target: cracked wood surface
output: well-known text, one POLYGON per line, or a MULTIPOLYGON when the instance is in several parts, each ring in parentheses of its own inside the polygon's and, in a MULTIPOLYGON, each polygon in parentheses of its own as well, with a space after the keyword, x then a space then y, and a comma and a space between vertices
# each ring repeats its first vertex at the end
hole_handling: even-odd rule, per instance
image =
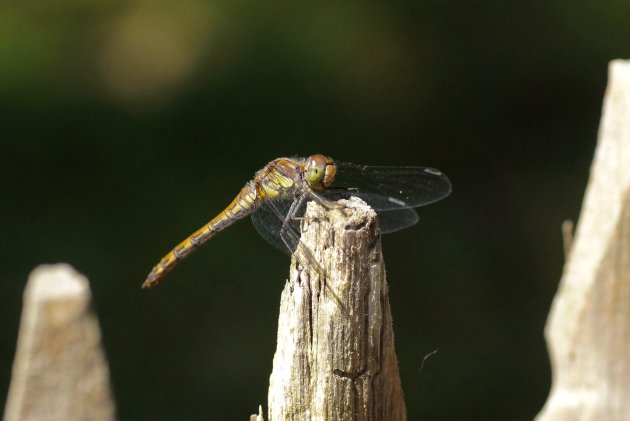
POLYGON ((303 268, 293 257, 290 274, 281 297, 277 348, 274 358, 268 397, 268 416, 271 421, 286 420, 407 420, 394 346, 391 315, 376 214, 360 200, 352 198, 342 209, 325 209, 313 202, 309 203, 302 225, 302 241, 320 265, 320 270, 303 268))

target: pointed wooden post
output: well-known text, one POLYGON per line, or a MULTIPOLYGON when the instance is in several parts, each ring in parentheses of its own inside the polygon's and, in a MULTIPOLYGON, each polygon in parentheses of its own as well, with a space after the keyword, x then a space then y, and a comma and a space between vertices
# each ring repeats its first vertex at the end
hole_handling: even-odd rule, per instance
POLYGON ((390 307, 376 214, 360 200, 352 198, 343 209, 325 209, 313 202, 309 203, 302 225, 302 239, 323 270, 324 276, 316 270, 303 267, 293 258, 290 276, 282 294, 278 331, 278 342, 270 378, 268 419, 272 421, 343 420, 377 420, 400 421, 406 420, 406 413, 395 354, 390 307))
POLYGON ((29 420, 82 420, 108 421, 115 419, 115 410, 109 383, 109 371, 101 345, 100 327, 90 308, 91 296, 88 280, 66 264, 38 266, 30 275, 24 294, 24 303, 15 360, 4 420, 8 421, 29 420))
POLYGON ((552 388, 549 398, 537 420, 548 421, 630 420, 630 62, 617 60, 611 63, 609 70, 609 82, 605 98, 598 142, 577 230, 545 330, 552 364, 552 388))

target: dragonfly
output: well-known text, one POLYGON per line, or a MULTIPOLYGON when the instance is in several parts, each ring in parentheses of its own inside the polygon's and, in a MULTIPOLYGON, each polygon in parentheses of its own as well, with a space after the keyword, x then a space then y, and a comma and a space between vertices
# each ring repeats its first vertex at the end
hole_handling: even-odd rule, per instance
MULTIPOLYGON (((376 211, 381 233, 390 233, 412 226, 418 221, 418 215, 414 209, 440 200, 449 195, 452 189, 451 183, 447 176, 440 171, 430 167, 406 166, 372 166, 336 161, 325 155, 315 154, 305 158, 278 158, 273 160, 255 174, 254 178, 247 182, 230 204, 221 212, 175 247, 155 265, 141 287, 148 288, 157 285, 178 263, 211 238, 237 221, 251 215, 255 228, 266 241, 288 254, 295 253, 300 242, 299 221, 305 210, 307 201, 315 201, 327 208, 342 206, 335 200, 356 196, 363 200, 376 211)), ((302 263, 318 265, 306 250, 298 256, 302 263)))

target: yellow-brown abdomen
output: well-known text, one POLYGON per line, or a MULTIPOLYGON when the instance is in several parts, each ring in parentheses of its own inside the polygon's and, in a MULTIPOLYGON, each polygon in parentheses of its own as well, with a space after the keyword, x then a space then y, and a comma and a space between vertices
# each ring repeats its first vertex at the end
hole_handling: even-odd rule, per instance
POLYGON ((142 285, 142 288, 148 288, 158 284, 168 271, 172 270, 180 261, 189 255, 189 254, 216 234, 235 222, 250 214, 259 204, 259 200, 255 183, 250 181, 243 188, 232 202, 226 208, 205 225, 196 231, 178 245, 166 255, 161 260, 151 271, 142 285))

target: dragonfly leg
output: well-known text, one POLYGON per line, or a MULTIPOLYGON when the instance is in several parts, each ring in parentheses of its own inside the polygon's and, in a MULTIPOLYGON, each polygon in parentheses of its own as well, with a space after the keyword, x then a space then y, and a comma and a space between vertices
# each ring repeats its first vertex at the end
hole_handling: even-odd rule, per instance
MULTIPOLYGON (((291 205, 285 217, 281 228, 280 235, 286 245, 286 241, 284 236, 291 228, 289 224, 292 221, 301 221, 305 219, 303 216, 295 216, 307 198, 307 194, 302 194, 299 198, 295 199, 291 205)), ((310 194, 308 196, 322 206, 328 209, 342 209, 344 206, 335 202, 320 197, 315 194, 310 194)))
POLYGON ((292 252, 293 248, 288 243, 286 236, 292 228, 289 224, 290 221, 302 219, 295 216, 297 212, 303 204, 305 199, 306 199, 306 195, 301 195, 300 197, 293 201, 285 218, 284 218, 280 232, 280 236, 283 241, 292 252))
POLYGON ((342 209, 346 206, 337 202, 320 196, 316 194, 310 194, 311 198, 319 204, 327 209, 342 209))
POLYGON ((306 195, 301 195, 300 197, 295 199, 291 205, 283 222, 279 235, 284 244, 292 253, 296 253, 303 264, 306 263, 323 276, 325 275, 325 271, 321 267, 309 249, 301 242, 300 235, 290 224, 291 221, 303 219, 303 217, 296 217, 295 215, 302 206, 307 197, 306 195))
MULTIPOLYGON (((279 236, 287 249, 293 253, 304 269, 311 270, 318 274, 319 278, 322 283, 323 287, 337 303, 344 313, 347 313, 347 309, 339 297, 330 285, 326 282, 327 276, 326 272, 316 259, 312 252, 302 241, 299 233, 295 228, 290 225, 291 221, 302 219, 304 217, 295 217, 296 214, 302 206, 307 197, 306 195, 302 195, 295 199, 291 205, 287 214, 284 218, 282 226, 280 230, 279 236)), ((270 207, 279 218, 280 214, 275 207, 270 207)))

